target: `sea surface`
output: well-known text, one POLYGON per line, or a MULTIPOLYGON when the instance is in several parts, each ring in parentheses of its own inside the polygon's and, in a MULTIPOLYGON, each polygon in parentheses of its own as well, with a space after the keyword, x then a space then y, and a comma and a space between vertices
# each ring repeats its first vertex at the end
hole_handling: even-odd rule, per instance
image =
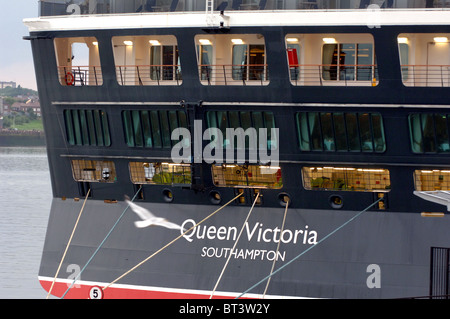
POLYGON ((51 204, 52 196, 46 150, 42 147, 0 147, 0 299, 46 299, 46 293, 40 285, 38 279, 38 273, 51 204))

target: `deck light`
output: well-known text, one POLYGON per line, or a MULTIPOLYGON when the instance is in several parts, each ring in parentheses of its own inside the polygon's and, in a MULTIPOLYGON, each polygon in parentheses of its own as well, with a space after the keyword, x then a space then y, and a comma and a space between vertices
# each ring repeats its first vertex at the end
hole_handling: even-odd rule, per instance
POLYGON ((133 45, 133 41, 131 41, 127 40, 123 42, 126 46, 132 46, 133 45))
POLYGON ((408 38, 406 37, 398 37, 398 43, 400 44, 404 44, 408 43, 408 38))
POLYGON ((333 44, 337 43, 336 39, 334 38, 323 38, 323 42, 327 44, 333 44))
POLYGON ((232 43, 236 45, 243 44, 244 44, 243 40, 241 39, 231 39, 232 43))
POLYGON ((286 38, 286 41, 289 43, 297 43, 299 42, 298 38, 286 38))
POLYGON ((95 46, 98 46, 98 42, 96 41, 95 41, 91 43, 95 46))
POLYGON ((199 39, 199 43, 203 45, 210 45, 212 44, 210 40, 208 39, 199 39))
POLYGON ((152 45, 156 45, 154 46, 158 45, 161 45, 161 43, 157 40, 149 40, 149 43, 152 45))
POLYGON ((434 42, 437 43, 448 43, 449 41, 450 40, 446 37, 434 37, 434 42))

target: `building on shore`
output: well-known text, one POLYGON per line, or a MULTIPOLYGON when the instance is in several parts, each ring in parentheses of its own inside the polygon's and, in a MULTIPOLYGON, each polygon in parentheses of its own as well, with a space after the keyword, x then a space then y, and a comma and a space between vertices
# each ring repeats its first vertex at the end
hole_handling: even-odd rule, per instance
POLYGON ((41 112, 40 103, 38 99, 29 99, 28 101, 24 102, 16 102, 11 105, 10 109, 14 111, 23 112, 27 112, 31 109, 35 115, 39 117, 41 116, 41 112))
POLYGON ((16 88, 17 86, 16 82, 12 81, 0 81, 0 89, 2 89, 8 87, 16 88))

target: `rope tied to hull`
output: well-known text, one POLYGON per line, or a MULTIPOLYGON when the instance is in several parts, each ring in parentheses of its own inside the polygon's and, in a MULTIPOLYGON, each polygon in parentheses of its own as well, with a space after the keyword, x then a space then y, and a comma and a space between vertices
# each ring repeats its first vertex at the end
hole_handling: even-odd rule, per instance
POLYGON ((102 289, 103 291, 107 289, 115 283, 130 273, 135 270, 149 260, 164 250, 184 236, 189 232, 210 218, 227 206, 238 198, 244 194, 242 192, 235 197, 219 208, 199 222, 168 243, 158 250, 142 261, 108 284, 104 287, 102 289))
POLYGON ((87 200, 89 196, 91 189, 89 188, 85 198, 81 209, 79 213, 70 237, 60 262, 50 288, 46 297, 46 299, 48 299, 53 289, 56 280, 63 262, 67 253, 68 249, 70 245, 76 229, 77 227, 83 211, 87 200))
MULTIPOLYGON (((264 299, 269 286, 274 269, 277 259, 278 258, 274 258, 269 276, 270 276, 267 281, 267 282, 263 295, 263 299, 264 299)), ((282 234, 284 230, 287 213, 288 210, 289 200, 286 201, 286 206, 282 223, 280 234, 282 234)), ((280 240, 278 242, 276 251, 276 255, 278 255, 279 250, 281 242, 281 237, 280 240)))
POLYGON ((209 299, 212 299, 213 296, 219 283, 220 282, 222 277, 234 251, 241 236, 245 226, 249 218, 258 199, 260 195, 259 191, 256 197, 246 218, 238 236, 230 252, 226 262, 212 291, 209 299))
POLYGON ((240 298, 270 278, 274 275, 282 270, 302 256, 309 251, 324 241, 357 218, 383 200, 383 198, 381 198, 376 201, 341 225, 310 247, 302 252, 285 264, 252 286, 239 295, 234 299, 238 299, 240 298))
MULTIPOLYGON (((118 224, 121 219, 122 219, 129 207, 129 205, 127 205, 127 206, 117 220, 95 251, 81 270, 77 276, 76 276, 71 284, 65 292, 61 297, 62 300, 74 285, 75 283, 80 277, 83 272, 90 263, 94 257, 109 237, 118 224)), ((142 185, 130 201, 133 202, 142 189, 142 185)))

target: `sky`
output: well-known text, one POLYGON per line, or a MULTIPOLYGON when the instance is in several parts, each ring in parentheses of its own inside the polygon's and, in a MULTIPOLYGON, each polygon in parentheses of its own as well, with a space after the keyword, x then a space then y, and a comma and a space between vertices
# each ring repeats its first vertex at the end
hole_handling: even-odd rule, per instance
POLYGON ((0 81, 13 81, 25 88, 36 90, 37 87, 32 55, 31 45, 29 41, 23 40, 23 37, 29 34, 28 29, 23 23, 23 19, 28 18, 33 18, 38 16, 38 0, 0 0, 0 81))

